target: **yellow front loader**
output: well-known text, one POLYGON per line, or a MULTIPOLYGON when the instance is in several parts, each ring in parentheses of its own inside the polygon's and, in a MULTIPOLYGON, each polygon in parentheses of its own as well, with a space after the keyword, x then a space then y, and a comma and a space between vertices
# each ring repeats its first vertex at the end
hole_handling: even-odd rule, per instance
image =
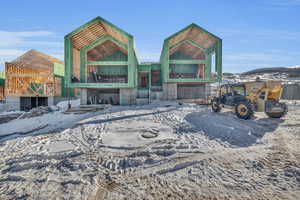
POLYGON ((281 118, 286 114, 288 109, 286 104, 279 101, 281 97, 283 89, 282 86, 281 81, 255 81, 251 82, 240 83, 230 84, 224 84, 218 88, 218 95, 212 99, 211 103, 212 105, 212 110, 215 112, 220 112, 222 108, 228 108, 234 110, 236 114, 239 118, 246 119, 250 119, 254 113, 254 111, 259 112, 265 112, 269 117, 274 118, 281 118))

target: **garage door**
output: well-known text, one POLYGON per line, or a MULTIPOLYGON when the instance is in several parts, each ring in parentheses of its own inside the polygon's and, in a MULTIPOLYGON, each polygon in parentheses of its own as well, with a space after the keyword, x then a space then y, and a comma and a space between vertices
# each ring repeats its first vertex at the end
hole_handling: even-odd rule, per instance
POLYGON ((191 99, 206 98, 205 91, 205 84, 178 84, 177 89, 177 98, 180 99, 191 99))

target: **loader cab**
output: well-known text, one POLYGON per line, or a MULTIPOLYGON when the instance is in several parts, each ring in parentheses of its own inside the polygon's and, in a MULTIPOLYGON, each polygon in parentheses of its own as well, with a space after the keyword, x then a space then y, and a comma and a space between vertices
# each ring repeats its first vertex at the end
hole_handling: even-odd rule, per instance
POLYGON ((246 99, 246 94, 247 96, 246 89, 246 88, 244 84, 225 84, 221 86, 220 91, 220 95, 219 93, 220 98, 220 102, 223 104, 233 106, 237 104, 239 102, 246 99))

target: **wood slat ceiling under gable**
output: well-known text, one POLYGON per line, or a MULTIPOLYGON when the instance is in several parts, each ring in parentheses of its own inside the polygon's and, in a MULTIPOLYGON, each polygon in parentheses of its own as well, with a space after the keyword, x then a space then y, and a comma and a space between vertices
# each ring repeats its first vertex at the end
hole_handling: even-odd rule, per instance
POLYGON ((185 39, 191 39, 195 41, 197 43, 205 48, 209 48, 213 46, 217 41, 215 38, 207 33, 196 27, 191 27, 189 28, 181 33, 180 33, 172 38, 171 38, 169 42, 170 46, 174 45, 180 42, 185 39))
POLYGON ((97 21, 86 28, 75 34, 74 34, 71 38, 73 42, 73 47, 79 50, 84 47, 96 41, 102 37, 102 36, 109 35, 116 39, 125 44, 128 44, 128 38, 123 34, 119 31, 106 24, 99 21, 97 21))
POLYGON ((120 51, 127 55, 127 50, 124 49, 120 47, 111 41, 109 40, 106 41, 93 48, 87 52, 87 60, 90 61, 98 61, 104 58, 113 54, 114 52, 119 51, 120 51))
POLYGON ((194 59, 205 59, 205 55, 204 50, 196 47, 190 43, 189 42, 185 42, 180 45, 176 47, 171 49, 170 52, 170 56, 179 51, 184 52, 182 53, 187 54, 189 55, 194 59))

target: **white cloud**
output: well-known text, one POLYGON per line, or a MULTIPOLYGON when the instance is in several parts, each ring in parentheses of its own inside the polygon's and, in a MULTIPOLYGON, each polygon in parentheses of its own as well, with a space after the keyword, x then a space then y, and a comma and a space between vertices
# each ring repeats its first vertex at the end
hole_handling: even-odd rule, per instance
POLYGON ((292 57, 282 56, 274 54, 258 53, 260 54, 251 53, 249 54, 238 54, 224 55, 224 60, 227 61, 243 61, 250 62, 248 61, 254 62, 258 61, 259 62, 283 62, 292 61, 295 59, 292 57))
POLYGON ((59 37, 56 33, 49 31, 21 31, 17 32, 0 30, 0 71, 2 67, 2 69, 5 62, 9 62, 15 59, 23 54, 27 51, 31 49, 35 49, 37 50, 58 58, 63 60, 63 42, 61 41, 63 37, 59 37))
MULTIPOLYGON (((25 31, 17 32, 1 31, 0 29, 0 47, 5 47, 20 46, 24 46, 33 44, 39 44, 36 42, 40 42, 42 44, 46 41, 38 41, 35 39, 40 38, 45 38, 49 39, 49 37, 56 35, 52 32, 46 31, 25 31)), ((57 42, 55 42, 47 41, 48 44, 57 45, 57 42)))
POLYGON ((26 52, 22 50, 12 49, 0 49, 0 64, 4 64, 4 63, 12 60, 19 56, 20 56, 26 52))

